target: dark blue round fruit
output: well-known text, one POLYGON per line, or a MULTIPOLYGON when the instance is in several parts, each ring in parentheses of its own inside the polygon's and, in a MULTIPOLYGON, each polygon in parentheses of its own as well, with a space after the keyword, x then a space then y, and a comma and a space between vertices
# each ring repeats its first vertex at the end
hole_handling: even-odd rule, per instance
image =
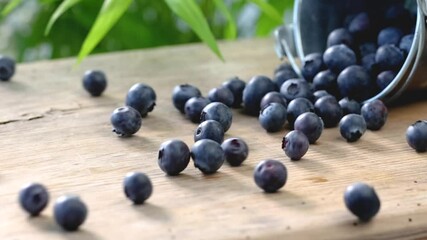
POLYGON ((359 101, 365 100, 368 96, 366 95, 368 90, 373 87, 368 72, 361 66, 354 65, 348 67, 341 72, 338 77, 337 81, 340 92, 343 97, 347 97, 359 101))
POLYGON ((375 60, 379 68, 379 69, 384 70, 382 71, 389 70, 398 71, 403 64, 405 59, 402 50, 393 45, 384 45, 380 47, 379 47, 376 53, 375 60))
POLYGON ((221 145, 214 141, 209 139, 203 139, 198 141, 192 146, 191 151, 191 156, 194 162, 194 166, 199 169, 202 173, 207 174, 212 174, 218 171, 218 170, 223 164, 225 160, 225 155, 224 151, 221 147, 221 145))
POLYGON ((288 102, 291 101, 296 98, 306 98, 310 100, 313 99, 313 93, 311 88, 309 84, 306 80, 302 79, 290 79, 282 84, 281 89, 280 87, 280 92, 285 98, 288 102))
POLYGON ((137 205, 142 204, 151 196, 153 191, 153 187, 151 181, 147 175, 143 173, 139 172, 131 172, 125 175, 123 186, 125 195, 129 199, 135 204, 137 205))
POLYGON ((375 54, 377 50, 377 44, 373 42, 368 42, 361 44, 359 47, 359 54, 361 58, 362 58, 367 55, 371 54, 375 54))
POLYGON ((247 158, 249 153, 249 149, 248 146, 245 141, 239 138, 229 138, 222 143, 221 146, 225 154, 225 158, 228 163, 232 166, 240 166, 247 158))
POLYGON ((300 160, 307 152, 309 148, 309 142, 307 137, 303 132, 296 130, 294 130, 285 135, 285 136, 282 141, 282 148, 287 156, 292 160, 300 160))
POLYGON ((243 102, 245 113, 254 116, 258 116, 260 109, 260 103, 265 94, 269 92, 277 90, 275 85, 270 78, 263 76, 254 76, 248 83, 245 88, 243 92, 243 102))
POLYGON ((107 80, 105 75, 102 71, 96 70, 92 70, 90 71, 86 71, 83 77, 83 86, 86 91, 90 93, 93 97, 99 96, 103 93, 107 86, 107 80))
POLYGON ((364 104, 361 109, 361 114, 365 120, 367 125, 367 128, 371 130, 378 130, 382 128, 385 124, 387 120, 388 115, 388 111, 386 106, 385 105, 382 101, 377 99, 364 104))
POLYGON ((246 85, 246 84, 244 81, 237 77, 234 77, 230 79, 221 85, 227 88, 232 92, 234 99, 234 101, 232 105, 233 108, 240 108, 242 104, 242 101, 243 91, 246 85))
POLYGON ((158 153, 158 164, 162 171, 163 171, 167 174, 172 176, 177 175, 181 172, 188 166, 190 159, 190 151, 187 145, 183 141, 179 140, 170 140, 161 144, 158 153))
POLYGON ((16 66, 15 60, 12 59, 12 58, 0 55, 0 80, 3 81, 8 81, 12 78, 15 73, 15 64, 16 66))
POLYGON ((333 95, 337 95, 339 94, 337 82, 337 75, 333 73, 333 72, 329 70, 319 72, 314 78, 313 81, 313 86, 316 91, 320 90, 324 90, 333 95))
POLYGON ((362 40, 368 37, 371 31, 371 21, 368 14, 366 12, 362 12, 358 14, 352 19, 352 20, 349 25, 349 31, 352 35, 356 37, 357 40, 362 40))
POLYGON ((212 120, 207 120, 200 123, 200 124, 196 129, 194 133, 194 141, 196 142, 202 139, 210 139, 221 144, 224 138, 224 130, 222 126, 218 121, 212 120))
POLYGON ((223 126, 224 132, 227 132, 231 126, 233 117, 232 112, 229 107, 228 107, 222 103, 216 102, 215 103, 211 103, 206 106, 202 111, 201 116, 200 118, 201 122, 208 120, 214 120, 218 122, 223 126))
POLYGON ((284 69, 279 71, 274 74, 273 82, 276 84, 278 90, 279 88, 280 90, 281 85, 286 81, 290 79, 292 79, 299 78, 299 77, 292 68, 288 69, 286 68, 284 69))
POLYGON ((193 97, 186 101, 185 108, 184 107, 185 116, 189 119, 194 123, 200 123, 201 111, 202 113, 203 108, 207 106, 210 102, 209 100, 203 97, 193 97))
POLYGON ((377 77, 376 81, 377 85, 381 91, 382 90, 385 89, 393 80, 396 76, 395 72, 393 71, 383 71, 385 72, 381 72, 377 77))
POLYGON ((126 98, 126 105, 131 107, 140 112, 141 116, 144 117, 150 112, 153 111, 156 104, 156 94, 153 88, 149 86, 146 84, 141 83, 137 83, 132 86, 128 92, 126 98))
POLYGON ((142 123, 142 118, 139 112, 131 107, 127 106, 123 106, 125 107, 120 107, 114 110, 110 118, 111 123, 113 126, 113 132, 114 132, 118 135, 124 137, 130 136, 134 134, 139 131, 140 128, 142 123))
POLYGON ((354 40, 352 36, 349 31, 345 28, 340 28, 333 30, 329 35, 327 41, 327 47, 330 47, 336 45, 344 44, 350 47, 352 47, 354 43, 354 40))
POLYGON ((26 185, 20 190, 19 195, 19 202, 22 208, 32 216, 37 216, 44 210, 47 205, 49 201, 49 195, 47 189, 42 185, 38 183, 31 183, 26 185))
POLYGON ((426 152, 427 150, 427 121, 421 120, 420 120, 409 126, 406 132, 406 139, 410 147, 417 151, 418 152, 426 152))
POLYGON ((323 120, 325 129, 326 128, 331 128, 336 126, 339 122, 343 115, 342 110, 335 97, 331 96, 326 96, 317 100, 314 106, 315 108, 315 113, 323 120))
POLYGON ((374 217, 378 213, 380 209, 380 200, 374 188, 364 183, 356 183, 347 187, 344 194, 344 201, 347 208, 356 216, 362 221, 368 221, 374 217))
POLYGON ((361 107, 360 103, 354 100, 351 100, 347 98, 343 98, 338 102, 343 112, 343 116, 353 113, 356 114, 360 114, 361 112, 361 107))
POLYGON ((354 52, 350 48, 343 44, 339 45, 335 45, 331 47, 330 47, 325 51, 323 56, 323 60, 327 67, 333 72, 337 74, 338 74, 343 70, 348 67, 356 64, 357 62, 356 56, 354 52))
POLYGON ((261 126, 268 132, 276 132, 280 131, 283 127, 286 121, 287 117, 287 112, 286 107, 281 104, 277 103, 270 103, 261 110, 259 117, 259 121, 261 126))
POLYGON ((265 95, 262 99, 260 105, 260 109, 262 109, 269 104, 275 102, 273 103, 277 103, 281 104, 286 107, 287 106, 287 102, 285 98, 278 92, 277 92, 273 91, 275 92, 270 92, 265 95))
POLYGON ((58 198, 55 203, 54 208, 54 217, 57 224, 61 226, 64 230, 69 231, 75 231, 83 224, 86 219, 88 214, 88 210, 86 205, 81 200, 78 196, 72 195, 65 195, 58 198))
POLYGON ((399 47, 406 55, 409 54, 411 48, 413 43, 414 38, 414 34, 410 34, 405 36, 400 40, 399 47))
POLYGON ((254 171, 254 178, 256 185, 268 193, 272 193, 277 191, 285 185, 288 177, 287 168, 280 162, 276 160, 264 160, 259 163, 256 167, 254 171))
POLYGON ((294 129, 303 132, 306 136, 310 144, 314 144, 320 137, 322 133, 324 128, 324 124, 321 118, 314 113, 310 112, 306 112, 306 113, 301 114, 296 120, 294 124, 294 129))
POLYGON ((316 74, 325 69, 325 66, 323 62, 323 58, 322 54, 318 53, 312 53, 305 56, 302 63, 303 63, 302 67, 301 72, 305 80, 312 83, 314 76, 315 78, 316 74))
POLYGON ((180 111, 182 113, 184 113, 185 104, 190 98, 195 97, 201 97, 202 95, 200 91, 197 87, 187 84, 184 84, 174 87, 172 95, 172 99, 174 107, 180 111))
POLYGON ((233 105, 234 101, 234 96, 230 89, 226 87, 221 86, 223 87, 214 88, 209 91, 208 96, 209 100, 212 102, 220 102, 230 107, 233 105))
POLYGON ((393 27, 389 27, 380 31, 378 35, 378 39, 377 42, 379 46, 390 44, 397 46, 399 43, 403 35, 403 33, 400 29, 393 27))
POLYGON ((364 119, 361 115, 355 114, 348 114, 341 119, 339 124, 340 132, 341 136, 347 140, 349 142, 354 142, 360 139, 362 136, 366 131, 367 127, 366 123, 364 119))
POLYGON ((294 123, 298 116, 306 112, 313 112, 315 111, 313 103, 309 100, 305 98, 296 98, 289 103, 287 109, 287 119, 291 128, 295 127, 294 126, 294 123))

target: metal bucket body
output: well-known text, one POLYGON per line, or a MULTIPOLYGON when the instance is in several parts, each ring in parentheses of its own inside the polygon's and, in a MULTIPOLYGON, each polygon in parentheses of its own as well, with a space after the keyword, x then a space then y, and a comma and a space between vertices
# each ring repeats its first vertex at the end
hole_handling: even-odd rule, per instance
MULTIPOLYGON (((287 57, 296 72, 300 75, 301 69, 300 63, 296 59, 302 59, 308 54, 315 52, 324 52, 326 47, 327 38, 330 32, 335 29, 342 26, 343 19, 348 10, 352 9, 355 11, 364 4, 381 4, 387 1, 339 0, 295 0, 293 23, 280 27, 275 31, 276 45, 275 47, 277 55, 281 58, 287 57)), ((417 13, 417 16, 413 43, 410 51, 402 67, 392 82, 383 90, 372 98, 366 100, 382 99, 384 101, 392 101, 402 94, 405 90, 412 89, 427 88, 427 53, 426 32, 427 0, 406 0, 406 7, 417 13)))

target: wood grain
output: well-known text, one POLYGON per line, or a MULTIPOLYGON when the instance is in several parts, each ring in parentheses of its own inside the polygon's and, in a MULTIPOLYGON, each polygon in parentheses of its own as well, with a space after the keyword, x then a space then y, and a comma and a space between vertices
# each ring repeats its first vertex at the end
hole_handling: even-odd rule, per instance
POLYGON ((238 136, 246 140, 250 148, 250 156, 242 167, 234 168, 224 165, 216 175, 204 176, 191 165, 179 177, 168 177, 157 167, 157 150, 161 143, 172 138, 182 139, 191 146, 195 127, 172 107, 171 93, 174 86, 181 83, 189 83, 200 87, 204 94, 231 76, 238 75, 247 81, 252 75, 262 74, 270 76, 279 62, 274 54, 272 39, 263 39, 221 43, 227 62, 222 64, 205 46, 198 44, 139 51, 124 52, 90 57, 78 68, 73 68, 74 59, 33 63, 20 65, 13 81, 0 83, 0 129, 2 151, 0 165, 0 239, 268 239, 413 239, 427 236, 427 155, 414 153, 405 142, 405 129, 415 120, 427 118, 427 102, 417 102, 391 108, 388 123, 380 132, 369 132, 358 142, 349 144, 341 138, 337 129, 327 129, 317 144, 310 147, 308 154, 299 162, 290 162, 280 148, 282 137, 288 130, 275 134, 267 134, 259 125, 256 118, 246 116, 234 109, 234 122, 226 137, 238 136), (119 138, 112 133, 109 118, 112 111, 123 104, 125 95, 130 86, 138 82, 148 83, 156 90, 158 97, 157 107, 143 122, 143 127, 135 136, 127 139, 119 138), (374 185, 382 201, 380 213, 371 223, 361 225, 346 209, 342 201, 344 188, 355 181, 363 181, 374 185), (88 205, 90 213, 81 230, 75 233, 64 233, 52 220, 52 202, 64 192, 78 194, 88 205), (288 184, 278 194, 265 194, 255 186, 252 177, 253 167, 263 159, 279 159, 287 166, 289 173, 288 184), (17 204, 17 194, 21 186, 30 181, 41 182, 49 188, 52 201, 40 218, 28 218, 17 204), (122 189, 123 176, 130 171, 143 171, 150 176, 154 185, 154 195, 142 206, 133 206, 124 196, 122 189), (82 73, 88 69, 102 69, 108 74, 109 85, 104 96, 94 99, 84 92, 81 85, 82 73))

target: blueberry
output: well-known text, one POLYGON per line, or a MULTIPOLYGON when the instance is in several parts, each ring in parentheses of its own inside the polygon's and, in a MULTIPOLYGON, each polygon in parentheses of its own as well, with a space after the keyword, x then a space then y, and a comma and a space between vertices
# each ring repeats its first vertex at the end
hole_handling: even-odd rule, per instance
POLYGON ((194 162, 194 166, 199 169, 202 173, 207 174, 212 174, 216 172, 223 164, 225 159, 225 155, 224 151, 221 147, 221 145, 214 141, 209 139, 203 139, 196 142, 191 149, 191 156, 194 162))
POLYGON ((172 97, 172 99, 174 107, 180 111, 182 113, 184 113, 185 104, 190 98, 195 97, 201 97, 201 93, 199 89, 194 86, 187 84, 177 85, 173 90, 172 97))
POLYGON ((220 102, 230 107, 233 105, 234 101, 234 96, 232 92, 226 87, 217 87, 219 88, 214 88, 209 91, 208 96, 209 100, 212 102, 220 102))
POLYGON ((261 110, 259 117, 259 121, 262 127, 268 132, 276 132, 280 131, 283 127, 286 121, 287 116, 287 112, 286 107, 281 104, 277 103, 270 103, 261 110))
POLYGON ((367 128, 366 122, 362 116, 357 114, 348 114, 342 118, 339 124, 340 132, 342 137, 346 139, 349 142, 354 142, 360 139, 360 138, 365 132, 367 128))
POLYGON ((347 98, 343 98, 338 102, 343 112, 343 116, 353 113, 356 114, 360 114, 361 112, 361 107, 360 103, 354 100, 351 100, 347 98))
POLYGON ((380 201, 376 193, 374 188, 364 183, 356 183, 347 187, 344 194, 344 201, 347 208, 356 216, 362 221, 368 221, 375 216, 378 212, 380 208, 380 201))
POLYGON ((377 85, 380 89, 381 90, 385 89, 393 80, 396 76, 396 74, 392 71, 383 71, 385 72, 381 72, 377 77, 376 81, 377 85))
POLYGON ((242 99, 243 91, 246 85, 246 83, 242 80, 237 77, 234 77, 229 80, 223 83, 222 85, 225 87, 226 87, 232 92, 234 99, 232 106, 233 108, 237 108, 241 107, 242 103, 242 99))
MULTIPOLYGON (((289 72, 297 76, 298 76, 292 66, 292 65, 287 62, 284 62, 282 63, 275 68, 274 73, 275 74, 276 74, 281 71, 284 71, 289 72)), ((297 77, 292 77, 295 78, 297 77)))
POLYGON ((225 105, 223 103, 215 102, 216 103, 211 103, 207 105, 206 106, 202 111, 201 116, 200 118, 201 122, 208 120, 214 120, 219 122, 222 126, 224 130, 224 132, 227 132, 231 126, 232 122, 232 111, 225 105))
POLYGON ((412 46, 413 41, 414 39, 414 35, 412 34, 408 35, 407 35, 402 38, 399 44, 399 48, 407 55, 409 52, 412 46))
POLYGON ((140 112, 141 116, 143 117, 147 116, 148 112, 154 111, 153 110, 156 104, 156 94, 153 88, 145 84, 141 83, 137 83, 132 86, 128 92, 126 98, 126 105, 131 107, 140 112))
POLYGON ((377 44, 373 42, 367 42, 360 45, 359 46, 359 53, 362 58, 367 55, 372 54, 372 53, 375 54, 377 50, 377 44))
POLYGON ((339 122, 343 115, 342 109, 335 98, 336 97, 330 96, 326 96, 317 100, 314 105, 316 114, 322 119, 324 123, 324 127, 327 128, 335 127, 339 122))
POLYGON ((131 172, 125 175, 123 186, 125 195, 129 199, 136 205, 142 204, 151 196, 153 191, 153 187, 151 181, 147 175, 143 173, 139 172, 131 172))
POLYGON ((85 221, 88 214, 88 210, 86 205, 81 200, 78 196, 72 195, 65 195, 58 198, 55 203, 54 208, 54 217, 57 224, 61 226, 64 230, 69 231, 76 231, 85 221))
POLYGON ((362 12, 355 16, 352 20, 349 25, 349 32, 354 35, 357 39, 362 39, 366 38, 369 34, 371 30, 371 22, 369 17, 367 13, 366 12, 362 12))
POLYGON ((364 100, 367 98, 366 94, 368 89, 372 87, 372 84, 368 73, 362 66, 353 65, 343 70, 339 75, 337 81, 340 92, 343 97, 349 97, 350 99, 354 99, 359 101, 364 100))
POLYGON ((330 94, 327 91, 323 90, 318 90, 313 93, 314 97, 314 102, 315 102, 320 98, 326 96, 334 96, 330 94))
POLYGON ((348 30, 344 28, 340 28, 333 30, 329 35, 327 41, 327 47, 330 47, 336 45, 344 44, 350 47, 352 47, 354 43, 353 37, 352 36, 348 30))
POLYGON ((202 97, 193 97, 186 101, 184 110, 186 117, 192 121, 194 123, 199 123, 200 121, 201 111, 202 113, 203 108, 209 104, 211 102, 207 99, 202 97))
POLYGON ((397 46, 399 43, 403 35, 403 33, 400 29, 393 27, 389 27, 380 31, 379 35, 378 33, 378 38, 377 42, 379 46, 391 44, 397 46))
POLYGON ((90 93, 93 97, 99 96, 103 93, 107 86, 107 80, 105 75, 102 71, 94 70, 92 71, 86 71, 83 77, 83 86, 86 91, 90 93))
POLYGON ((19 195, 19 202, 22 208, 26 211, 32 216, 37 216, 44 210, 48 203, 49 199, 49 195, 47 189, 42 185, 38 183, 31 183, 26 185, 20 190, 19 195))
POLYGON ((246 145, 245 141, 239 138, 229 138, 222 143, 221 146, 225 154, 225 158, 230 165, 233 166, 240 166, 247 158, 249 153, 249 149, 247 143, 246 145))
POLYGON ((295 121, 298 116, 306 112, 314 112, 314 106, 312 102, 305 98, 296 98, 289 103, 287 109, 287 119, 289 123, 291 128, 293 128, 294 124, 295 121))
POLYGON ((307 137, 302 131, 294 130, 285 135, 285 136, 282 141, 282 148, 287 156, 292 160, 299 160, 307 153, 309 146, 309 142, 307 137))
POLYGON ((324 124, 321 118, 316 115, 316 114, 311 112, 307 112, 300 115, 296 120, 294 124, 294 129, 300 131, 305 134, 310 144, 314 144, 320 137, 324 128, 324 124))
POLYGON ((418 152, 426 152, 427 150, 427 121, 424 121, 420 120, 409 126, 406 132, 406 139, 409 145, 410 146, 418 152))
POLYGON ((291 70, 282 70, 276 73, 275 74, 273 80, 273 81, 276 85, 279 90, 281 86, 285 81, 286 81, 290 79, 298 78, 299 77, 292 68, 291 70))
POLYGON ((368 129, 373 130, 377 130, 381 129, 384 125, 387 119, 388 115, 388 111, 386 107, 382 101, 380 100, 374 100, 372 101, 364 104, 361 109, 361 113, 366 122, 367 126, 368 129))
POLYGON ((344 44, 340 44, 342 45, 336 45, 328 48, 324 53, 323 58, 324 62, 329 69, 333 72, 337 74, 338 74, 347 67, 356 64, 356 56, 354 52, 344 44))
POLYGON ((181 172, 188 166, 190 159, 190 151, 187 145, 183 141, 179 140, 170 140, 161 144, 158 153, 158 164, 162 171, 163 171, 167 174, 172 176, 177 175, 181 172))
POLYGON ((0 55, 0 80, 3 81, 9 81, 13 76, 15 72, 15 64, 16 66, 15 60, 12 59, 12 58, 0 55))
POLYGON ((283 83, 281 87, 280 92, 285 98, 288 102, 300 97, 309 99, 309 100, 313 99, 313 93, 309 84, 306 80, 302 79, 291 79, 283 83))
POLYGON ((260 105, 260 109, 262 109, 270 103, 274 103, 273 102, 281 104, 286 107, 287 106, 287 102, 285 98, 278 92, 268 92, 262 99, 260 105))
POLYGON ((313 81, 313 86, 316 91, 319 90, 325 90, 329 93, 333 95, 338 95, 337 75, 333 73, 333 72, 329 70, 319 72, 314 78, 313 81))
POLYGON ((110 120, 113 126, 113 132, 114 132, 120 136, 125 137, 130 136, 136 133, 140 128, 142 123, 142 119, 140 113, 132 107, 124 106, 125 107, 120 107, 114 110, 111 116, 110 120))
POLYGON ((386 10, 384 15, 384 19, 385 19, 387 25, 393 25, 405 28, 409 27, 410 21, 411 15, 410 17, 410 12, 406 9, 405 8, 403 3, 399 2, 397 3, 391 4, 386 10))
POLYGON ((203 121, 196 129, 194 133, 194 141, 196 142, 202 139, 210 139, 221 144, 224 138, 224 130, 221 124, 218 122, 214 120, 206 120, 208 121, 203 121))
POLYGON ((393 45, 384 45, 377 49, 375 58, 376 62, 381 70, 393 70, 398 71, 403 64, 405 59, 404 58, 403 51, 393 45))
POLYGON ((256 185, 268 193, 272 193, 277 191, 285 185, 287 180, 287 168, 280 162, 276 160, 266 160, 259 162, 254 171, 254 178, 256 185))
POLYGON ((244 109, 247 114, 254 116, 258 116, 260 109, 260 103, 264 95, 272 91, 276 91, 276 86, 268 77, 262 76, 254 76, 249 82, 246 86, 243 92, 243 98, 242 96, 243 101, 244 109))
POLYGON ((304 57, 303 61, 303 65, 301 71, 302 74, 305 80, 311 82, 315 76, 316 74, 325 69, 324 63, 323 62, 323 58, 322 54, 318 53, 312 53, 304 57))
POLYGON ((366 71, 372 76, 372 75, 376 75, 378 71, 378 67, 375 58, 376 58, 376 54, 374 53, 364 56, 361 60, 361 64, 366 71))

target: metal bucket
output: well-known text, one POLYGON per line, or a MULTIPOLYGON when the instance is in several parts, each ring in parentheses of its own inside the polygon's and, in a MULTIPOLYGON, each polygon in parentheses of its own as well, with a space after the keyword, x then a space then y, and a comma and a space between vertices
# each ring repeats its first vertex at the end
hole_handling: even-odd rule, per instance
MULTIPOLYGON (((301 68, 299 59, 303 59, 308 54, 315 52, 324 52, 328 35, 334 29, 342 26, 343 18, 349 3, 356 4, 363 2, 363 0, 295 0, 293 19, 293 23, 278 28, 275 32, 276 43, 275 48, 277 55, 282 59, 286 57, 293 67, 296 72, 301 76, 301 68)), ((413 43, 410 51, 402 67, 392 82, 383 90, 373 97, 367 100, 381 99, 384 101, 389 102, 400 96, 404 91, 425 88, 427 89, 427 53, 426 32, 427 0, 407 0, 404 5, 415 12, 417 16, 413 43)), ((371 1, 366 4, 381 4, 381 1, 371 1)))

